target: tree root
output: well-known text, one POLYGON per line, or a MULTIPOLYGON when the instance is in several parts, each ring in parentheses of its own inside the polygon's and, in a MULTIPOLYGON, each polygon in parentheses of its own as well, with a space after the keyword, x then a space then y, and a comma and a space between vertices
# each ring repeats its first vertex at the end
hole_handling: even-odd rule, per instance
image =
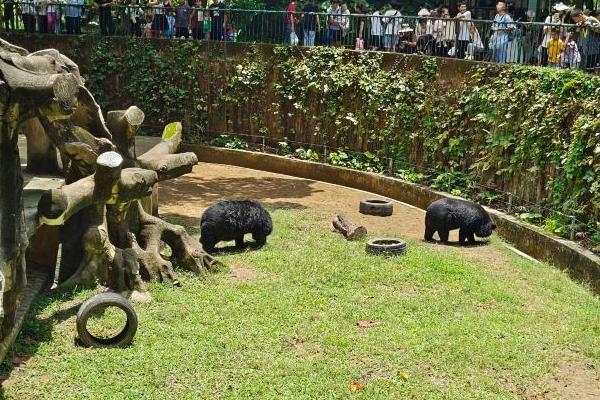
POLYGON ((172 257, 177 261, 177 265, 186 270, 203 275, 218 268, 222 264, 204 251, 200 243, 192 238, 183 227, 166 222, 145 212, 138 200, 137 211, 139 216, 140 230, 138 236, 141 246, 136 249, 140 263, 141 275, 147 280, 163 282, 170 281, 176 284, 178 282, 171 263, 163 258, 160 252, 162 240, 172 249, 172 257))

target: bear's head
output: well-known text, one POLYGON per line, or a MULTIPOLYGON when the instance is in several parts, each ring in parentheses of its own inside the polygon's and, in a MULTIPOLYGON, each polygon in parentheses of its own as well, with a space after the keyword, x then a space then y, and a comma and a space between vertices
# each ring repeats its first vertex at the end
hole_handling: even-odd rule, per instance
POLYGON ((494 221, 489 220, 488 221, 481 224, 477 231, 475 232, 476 236, 481 237, 487 237, 491 235, 494 229, 496 229, 496 224, 492 222, 494 221))

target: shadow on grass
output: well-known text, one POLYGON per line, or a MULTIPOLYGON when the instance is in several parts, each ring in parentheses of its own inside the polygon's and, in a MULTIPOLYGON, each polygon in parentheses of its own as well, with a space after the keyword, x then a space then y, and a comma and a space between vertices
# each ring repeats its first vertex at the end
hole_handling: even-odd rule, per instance
POLYGON ((245 242, 243 247, 236 247, 235 245, 231 245, 220 247, 215 248, 215 250, 210 254, 216 256, 223 255, 234 255, 244 253, 248 251, 257 251, 261 249, 265 245, 260 245, 255 242, 250 242, 246 243, 245 242))
POLYGON ((474 243, 462 243, 462 244, 457 241, 449 241, 445 243, 442 242, 438 240, 429 241, 424 239, 422 239, 423 244, 424 243, 438 245, 443 246, 463 248, 473 248, 487 246, 491 243, 488 241, 477 241, 474 243))
MULTIPOLYGON (((59 301, 64 304, 64 302, 72 301, 83 288, 76 288, 67 290, 52 290, 48 289, 40 292, 33 302, 27 314, 24 319, 22 328, 13 345, 0 365, 0 385, 9 378, 14 369, 24 364, 37 353, 42 343, 52 341, 53 337, 54 326, 75 315, 83 301, 77 301, 65 308, 61 308, 50 315, 42 315, 47 307, 54 302, 59 301)), ((4 399, 4 391, 0 390, 0 399, 4 399)), ((75 331, 73 335, 75 338, 75 331)))

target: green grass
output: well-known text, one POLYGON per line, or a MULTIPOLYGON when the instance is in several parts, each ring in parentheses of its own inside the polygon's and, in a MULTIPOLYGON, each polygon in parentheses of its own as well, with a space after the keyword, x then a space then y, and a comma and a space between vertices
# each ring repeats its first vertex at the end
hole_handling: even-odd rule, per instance
MULTIPOLYGON (((326 229, 318 216, 307 211, 274 210, 275 231, 264 250, 243 252, 222 257, 227 263, 256 271, 251 279, 232 279, 226 270, 203 279, 182 272, 181 289, 158 284, 149 285, 154 302, 135 305, 141 323, 134 344, 128 349, 100 350, 81 348, 74 344, 74 315, 78 305, 93 294, 92 290, 58 294, 36 300, 12 354, 32 357, 20 367, 14 368, 4 386, 4 397, 12 399, 327 399, 337 398, 386 399, 490 399, 517 398, 518 392, 534 386, 563 358, 576 356, 600 369, 600 301, 583 287, 551 267, 526 261, 503 249, 501 241, 495 238, 489 248, 470 248, 466 252, 496 251, 502 259, 492 264, 471 261, 464 250, 410 241, 408 255, 397 259, 364 255, 364 242, 348 242, 326 229), (357 328, 357 320, 375 321, 372 328, 357 328), (355 394, 350 390, 353 381, 367 384, 355 394)), ((6 372, 11 370, 9 355, 2 368, 6 372)))

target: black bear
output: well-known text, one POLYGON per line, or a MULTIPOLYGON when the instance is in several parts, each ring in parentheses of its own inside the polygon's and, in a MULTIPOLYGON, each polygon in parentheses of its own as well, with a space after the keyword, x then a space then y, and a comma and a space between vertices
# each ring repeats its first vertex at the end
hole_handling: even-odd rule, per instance
POLYGON ((448 243, 449 231, 459 228, 459 243, 462 244, 467 240, 471 243, 475 243, 475 235, 479 237, 487 237, 491 235, 496 226, 482 206, 474 203, 463 200, 450 198, 445 198, 433 202, 427 209, 425 219, 425 233, 424 238, 428 241, 433 241, 433 234, 437 231, 441 242, 448 243))
POLYGON ((241 201, 222 201, 211 206, 202 214, 200 230, 201 234, 200 241, 205 251, 209 252, 213 252, 217 243, 221 241, 228 241, 235 240, 236 247, 241 248, 244 244, 244 234, 251 233, 254 240, 260 246, 265 244, 268 235, 272 233, 272 221, 268 211, 261 206, 257 201, 249 200, 241 201))

